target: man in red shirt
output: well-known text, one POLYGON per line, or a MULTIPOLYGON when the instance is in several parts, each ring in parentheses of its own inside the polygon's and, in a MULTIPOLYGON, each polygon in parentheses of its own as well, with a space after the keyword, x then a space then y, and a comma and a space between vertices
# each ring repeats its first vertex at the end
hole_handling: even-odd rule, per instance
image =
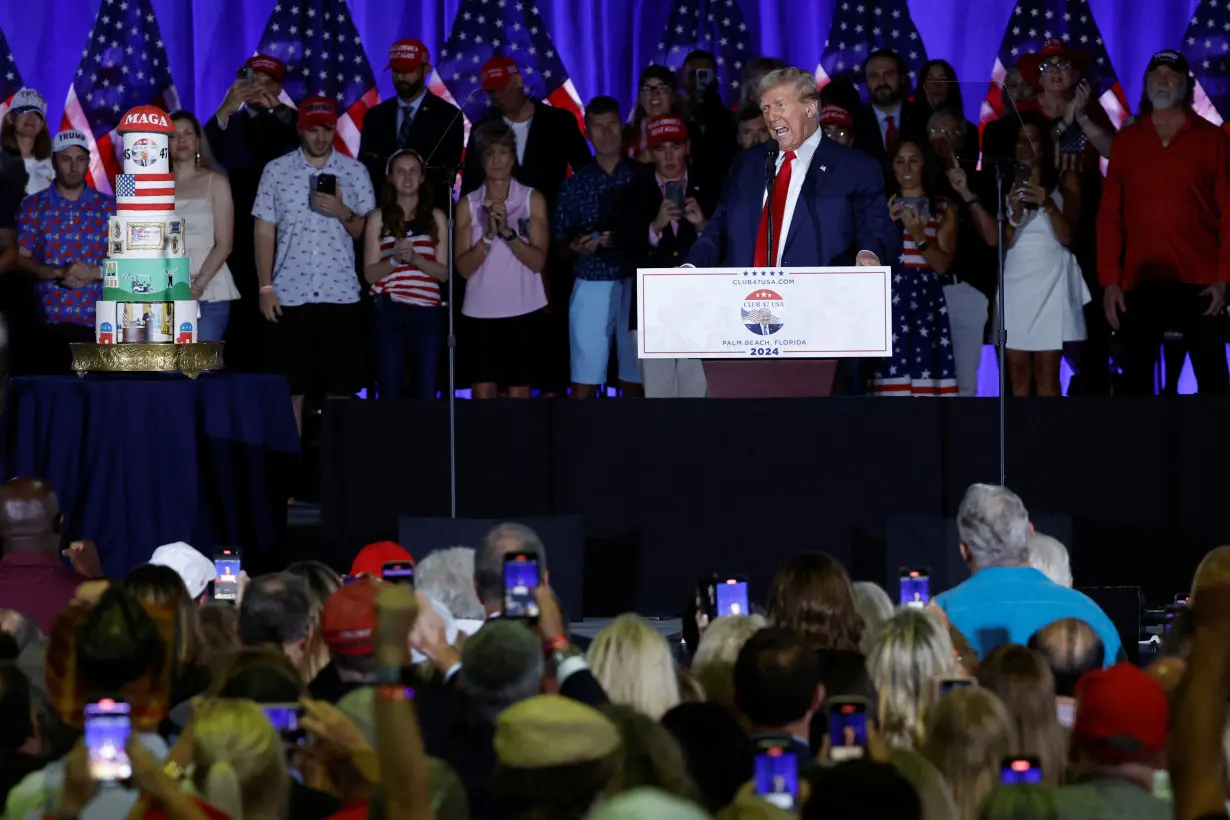
POLYGON ((1103 303, 1108 323, 1123 334, 1125 393, 1150 396, 1154 393, 1153 372, 1163 334, 1172 331, 1182 332, 1202 394, 1230 390, 1222 324, 1230 272, 1230 201, 1227 195, 1230 137, 1192 111, 1194 85, 1185 57, 1170 49, 1152 56, 1145 75, 1146 94, 1141 116, 1114 139, 1097 225, 1099 279, 1105 290, 1103 303))

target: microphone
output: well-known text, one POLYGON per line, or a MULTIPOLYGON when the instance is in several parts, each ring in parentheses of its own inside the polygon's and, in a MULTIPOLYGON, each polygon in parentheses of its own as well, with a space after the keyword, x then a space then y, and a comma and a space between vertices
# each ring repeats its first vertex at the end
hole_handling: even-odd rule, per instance
POLYGON ((765 258, 771 266, 775 263, 775 229, 772 204, 775 180, 777 171, 776 161, 780 151, 780 147, 776 141, 770 140, 767 144, 765 163, 766 191, 765 207, 766 221, 766 253, 765 258))
POLYGON ((779 145, 776 141, 770 140, 767 144, 768 146, 765 159, 765 175, 767 187, 771 192, 777 171, 776 164, 780 149, 779 145))

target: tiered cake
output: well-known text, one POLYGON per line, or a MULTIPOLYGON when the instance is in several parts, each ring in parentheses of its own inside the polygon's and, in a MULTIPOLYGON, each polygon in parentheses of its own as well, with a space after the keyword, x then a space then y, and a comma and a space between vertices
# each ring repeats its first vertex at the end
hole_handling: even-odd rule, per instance
POLYGON ((109 258, 104 262, 102 299, 97 303, 97 340, 99 344, 189 344, 196 341, 198 302, 191 300, 189 265, 184 242, 185 223, 175 212, 175 184, 169 161, 169 136, 175 130, 167 114, 153 105, 130 109, 117 128, 123 138, 124 173, 117 175, 115 185, 117 216, 111 217, 109 229, 109 258))

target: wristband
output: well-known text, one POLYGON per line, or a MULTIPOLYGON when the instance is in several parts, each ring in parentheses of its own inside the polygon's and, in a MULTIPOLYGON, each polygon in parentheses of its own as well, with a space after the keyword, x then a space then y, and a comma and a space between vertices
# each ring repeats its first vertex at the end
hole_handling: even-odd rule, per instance
POLYGON ((262 286, 259 290, 259 294, 264 295, 262 294, 272 293, 275 291, 272 285, 262 286))
POLYGON ((544 641, 543 646, 544 650, 548 652, 562 651, 568 647, 569 641, 566 636, 560 635, 548 641, 544 641))

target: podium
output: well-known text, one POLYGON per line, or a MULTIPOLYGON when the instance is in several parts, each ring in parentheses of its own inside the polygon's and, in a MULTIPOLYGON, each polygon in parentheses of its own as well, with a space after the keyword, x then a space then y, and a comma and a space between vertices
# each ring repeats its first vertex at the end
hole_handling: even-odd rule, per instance
POLYGON ((750 268, 692 268, 638 269, 637 274, 637 338, 639 358, 702 359, 711 397, 724 398, 814 397, 831 395, 839 359, 886 357, 892 355, 891 270, 885 266, 868 267, 750 268))

